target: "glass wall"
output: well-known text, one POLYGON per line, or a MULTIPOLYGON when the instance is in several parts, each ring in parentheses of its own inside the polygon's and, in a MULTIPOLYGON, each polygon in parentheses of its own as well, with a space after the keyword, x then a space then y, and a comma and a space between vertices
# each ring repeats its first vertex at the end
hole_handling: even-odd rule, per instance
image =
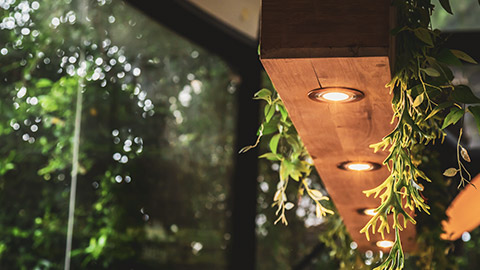
POLYGON ((78 159, 78 178, 73 232, 72 269, 223 269, 226 264, 226 248, 229 238, 229 185, 233 169, 236 109, 236 88, 241 79, 220 58, 156 23, 121 1, 54 0, 34 1, 0 0, 0 269, 63 269, 69 205, 75 142, 79 142, 78 159), (79 137, 75 137, 75 129, 80 130, 79 137))
POLYGON ((439 0, 433 0, 432 2, 435 6, 434 12, 432 16, 432 26, 441 30, 450 32, 455 31, 476 31, 480 30, 480 16, 477 15, 480 14, 480 6, 477 0, 450 1, 452 11, 454 15, 449 14, 444 10, 440 4, 439 0))

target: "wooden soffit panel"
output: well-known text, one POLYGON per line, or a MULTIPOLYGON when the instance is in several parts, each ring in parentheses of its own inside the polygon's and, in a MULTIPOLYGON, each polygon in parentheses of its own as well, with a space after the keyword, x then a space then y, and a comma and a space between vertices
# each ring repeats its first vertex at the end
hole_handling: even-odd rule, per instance
MULTIPOLYGON (((391 80, 389 54, 391 50, 389 36, 390 10, 389 1, 379 0, 350 0, 341 2, 330 0, 263 0, 262 7, 261 38, 261 60, 263 65, 283 101, 290 116, 309 153, 312 157, 317 170, 348 231, 361 250, 378 250, 375 243, 382 239, 378 233, 373 235, 370 243, 360 231, 370 218, 358 211, 365 208, 376 208, 380 203, 379 199, 365 197, 362 191, 373 188, 382 183, 390 173, 385 166, 373 171, 357 172, 339 169, 339 164, 346 161, 366 161, 381 164, 388 154, 384 152, 374 153, 369 145, 378 142, 394 128, 390 123, 393 114, 389 92, 385 85, 391 80), (360 90, 364 95, 364 99, 349 103, 340 103, 318 102, 308 98, 308 94, 311 90, 329 87, 342 87, 360 90)), ((401 232, 405 250, 414 249, 415 227, 410 223, 405 230, 401 232)), ((386 239, 393 240, 394 234, 386 234, 386 239)))
POLYGON ((480 204, 479 190, 474 187, 480 187, 480 175, 478 175, 470 182, 476 186, 468 185, 461 191, 448 208, 446 212, 448 219, 442 223, 445 233, 441 235, 442 239, 454 241, 461 237, 464 232, 469 232, 476 228, 480 225, 480 207, 476 207, 480 204))

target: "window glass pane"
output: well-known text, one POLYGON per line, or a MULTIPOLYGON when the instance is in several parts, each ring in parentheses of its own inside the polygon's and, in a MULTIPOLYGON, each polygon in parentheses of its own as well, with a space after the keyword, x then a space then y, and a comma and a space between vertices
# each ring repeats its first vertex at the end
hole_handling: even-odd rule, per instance
POLYGON ((229 238, 229 187, 233 166, 236 110, 235 91, 240 79, 220 58, 152 21, 121 1, 90 1, 84 0, 62 1, 0 1, 0 84, 0 240, 0 269, 63 269, 66 237, 75 127, 80 127, 78 180, 72 253, 72 269, 223 269, 226 264, 226 248, 229 238), (76 123, 77 96, 80 90, 82 99, 81 119, 76 123))
POLYGON ((480 30, 480 16, 477 15, 480 14, 480 6, 477 0, 450 1, 452 11, 454 15, 449 14, 443 9, 438 0, 433 0, 432 2, 435 6, 435 10, 432 16, 432 24, 434 28, 442 29, 440 30, 445 31, 457 31, 480 30))
MULTIPOLYGON (((463 64, 465 65, 452 67, 454 74, 455 78, 453 82, 455 84, 461 84, 469 86, 474 94, 478 97, 480 96, 480 67, 477 65, 467 64, 463 64)), ((479 130, 477 126, 476 122, 472 114, 468 113, 464 116, 463 127, 463 139, 466 144, 466 147, 471 151, 478 151, 480 148, 480 139, 479 130)))

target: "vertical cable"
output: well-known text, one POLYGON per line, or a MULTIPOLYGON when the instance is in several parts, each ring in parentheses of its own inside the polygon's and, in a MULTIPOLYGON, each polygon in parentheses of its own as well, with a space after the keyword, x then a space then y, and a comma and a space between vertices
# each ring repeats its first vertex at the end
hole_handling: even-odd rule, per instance
MULTIPOLYGON (((82 116, 83 95, 84 87, 84 78, 86 74, 86 65, 84 52, 80 50, 79 62, 79 67, 77 71, 78 81, 75 118, 74 135, 73 139, 72 160, 71 182, 70 193, 68 218, 67 233, 64 270, 70 270, 71 262, 71 255, 73 235, 76 196, 78 169, 80 135, 82 116)), ((87 23, 88 3, 86 0, 78 1, 78 21, 83 27, 87 23)), ((84 38, 81 38, 81 44, 84 45, 84 38)))
MULTIPOLYGON (((79 78, 77 90, 77 97, 76 104, 75 121, 73 142, 72 159, 71 183, 70 192, 67 234, 65 256, 65 261, 64 270, 70 270, 71 256, 72 243, 74 220, 75 208, 76 190, 77 186, 78 166, 79 145, 81 124, 82 112, 83 90, 83 74, 78 74, 79 78)), ((80 71, 83 67, 82 68, 82 64, 84 64, 84 56, 81 52, 80 61, 80 71)))

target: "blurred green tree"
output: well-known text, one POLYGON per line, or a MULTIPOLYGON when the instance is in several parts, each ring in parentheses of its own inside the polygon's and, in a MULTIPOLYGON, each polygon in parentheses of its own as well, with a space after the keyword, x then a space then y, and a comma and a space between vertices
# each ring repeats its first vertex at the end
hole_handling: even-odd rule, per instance
POLYGON ((0 159, 0 269, 62 269, 65 246, 76 94, 79 88, 84 92, 80 142, 79 174, 72 258, 72 269, 123 269, 168 266, 173 269, 189 266, 198 269, 218 268, 225 264, 225 250, 228 239, 228 187, 233 161, 235 105, 235 89, 240 80, 222 60, 153 22, 123 2, 78 0, 0 1, 0 159))

